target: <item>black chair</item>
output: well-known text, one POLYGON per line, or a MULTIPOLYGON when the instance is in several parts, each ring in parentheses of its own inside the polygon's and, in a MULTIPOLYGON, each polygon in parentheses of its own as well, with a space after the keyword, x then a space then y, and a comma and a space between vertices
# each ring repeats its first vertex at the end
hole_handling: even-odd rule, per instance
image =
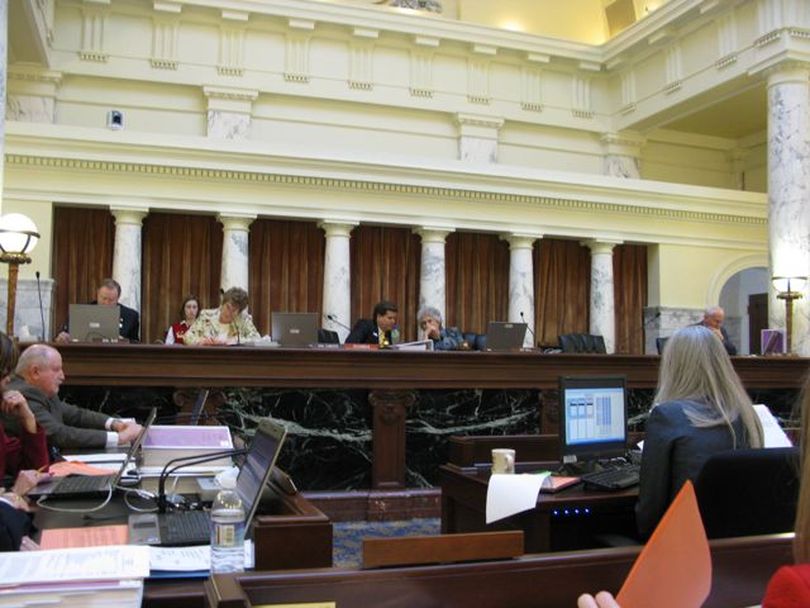
POLYGON ((575 334, 563 334, 558 337, 560 349, 561 349, 563 353, 572 353, 581 352, 577 349, 579 348, 578 341, 574 338, 575 334))
POLYGON ((321 328, 322 329, 318 329, 318 343, 325 344, 340 344, 340 341, 338 333, 334 331, 321 328))
POLYGON ((604 337, 600 335, 590 335, 585 335, 587 346, 587 352, 593 353, 604 354, 606 353, 606 347, 604 337))
POLYGON ((798 474, 799 462, 798 447, 785 448, 745 449, 721 452, 709 458, 703 466, 695 481, 695 489, 700 510, 708 538, 723 538, 793 531, 799 485, 798 474))
POLYGON ((660 355, 662 354, 667 341, 668 341, 669 337, 658 337, 660 338, 656 338, 656 346, 658 354, 660 355))

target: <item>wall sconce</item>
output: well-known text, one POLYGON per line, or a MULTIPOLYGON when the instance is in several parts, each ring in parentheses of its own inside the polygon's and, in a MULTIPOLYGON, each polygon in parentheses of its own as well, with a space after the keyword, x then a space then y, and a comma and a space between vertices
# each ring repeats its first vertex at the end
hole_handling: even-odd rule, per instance
POLYGON ((16 294, 19 265, 32 262, 28 254, 33 250, 40 236, 33 221, 23 214, 12 213, 0 216, 0 262, 9 264, 6 332, 8 336, 14 336, 14 321, 16 302, 16 294))
POLYGON ((772 281, 774 287, 778 293, 777 298, 785 301, 786 311, 786 352, 790 355, 792 352, 793 301, 803 297, 803 291, 807 284, 807 277, 796 276, 792 277, 773 276, 772 281))

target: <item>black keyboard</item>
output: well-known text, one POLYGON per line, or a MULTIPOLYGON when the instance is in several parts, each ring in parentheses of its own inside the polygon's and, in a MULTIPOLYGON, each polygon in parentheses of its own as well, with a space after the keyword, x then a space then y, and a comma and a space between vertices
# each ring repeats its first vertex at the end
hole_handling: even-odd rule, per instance
POLYGON ((175 546, 209 544, 211 536, 210 525, 210 514, 205 511, 186 511, 161 515, 159 520, 160 532, 160 545, 175 546))
POLYGON ((48 495, 50 497, 94 496, 108 493, 113 477, 108 475, 103 476, 69 475, 57 483, 48 495))
POLYGON ((620 490, 639 484, 639 479, 640 465, 629 464, 582 475, 581 478, 584 483, 586 488, 600 490, 620 490))

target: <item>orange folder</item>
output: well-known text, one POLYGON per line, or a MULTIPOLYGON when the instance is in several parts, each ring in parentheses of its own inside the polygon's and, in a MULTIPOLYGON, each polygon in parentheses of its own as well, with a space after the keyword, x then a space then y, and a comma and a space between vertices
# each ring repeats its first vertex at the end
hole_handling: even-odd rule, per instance
POLYGON ((621 608, 643 608, 653 606, 657 608, 698 608, 704 603, 711 590, 712 571, 710 550, 691 481, 687 481, 674 500, 634 564, 616 599, 621 608))

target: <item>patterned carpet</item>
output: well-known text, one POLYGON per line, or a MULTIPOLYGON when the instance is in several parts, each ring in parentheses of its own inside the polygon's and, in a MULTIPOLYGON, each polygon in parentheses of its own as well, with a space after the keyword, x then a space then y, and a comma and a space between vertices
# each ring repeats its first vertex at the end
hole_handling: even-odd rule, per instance
POLYGON ((387 537, 429 535, 435 535, 440 533, 440 520, 436 518, 426 518, 401 521, 371 522, 333 522, 333 566, 338 567, 359 567, 361 561, 362 541, 363 537, 387 537))

